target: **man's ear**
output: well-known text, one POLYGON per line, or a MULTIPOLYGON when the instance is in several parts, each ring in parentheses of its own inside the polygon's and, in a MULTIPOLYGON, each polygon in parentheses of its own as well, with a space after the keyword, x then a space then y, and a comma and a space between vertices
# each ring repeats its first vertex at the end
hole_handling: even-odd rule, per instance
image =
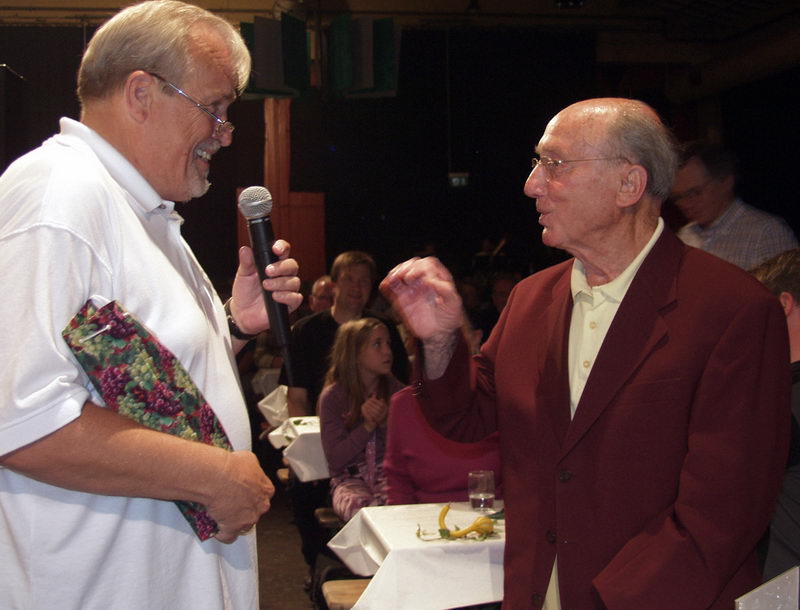
POLYGON ((617 198, 618 205, 621 207, 629 207, 639 202, 644 194, 647 184, 647 173, 644 167, 640 165, 630 165, 621 176, 621 180, 617 198))
POLYGON ((780 293, 778 297, 784 312, 785 316, 788 317, 797 307, 797 302, 791 293, 785 291, 780 293))
POLYGON ((152 111, 155 93, 159 85, 156 78, 144 71, 138 70, 129 74, 124 84, 123 91, 123 96, 126 109, 133 120, 139 123, 146 121, 152 111))

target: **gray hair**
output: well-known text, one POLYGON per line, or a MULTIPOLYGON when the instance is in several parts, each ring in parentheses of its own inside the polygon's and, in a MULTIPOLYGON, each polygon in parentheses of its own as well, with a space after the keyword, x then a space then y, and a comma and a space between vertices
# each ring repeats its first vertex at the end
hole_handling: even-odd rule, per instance
POLYGON ((622 157, 633 163, 641 165, 646 169, 648 178, 646 192, 662 202, 669 196, 678 166, 678 152, 676 140, 673 134, 661 121, 653 109, 643 102, 636 100, 619 100, 616 105, 618 112, 610 124, 608 133, 610 146, 615 156, 622 157))
POLYGON ((135 70, 151 72, 179 83, 195 69, 194 58, 199 48, 196 41, 198 32, 211 31, 220 36, 227 44, 230 51, 236 89, 240 94, 247 85, 251 63, 250 55, 241 36, 232 24, 202 8, 176 0, 149 0, 123 9, 98 29, 85 51, 78 74, 78 96, 84 106, 90 99, 102 99, 122 87, 128 75, 135 70))

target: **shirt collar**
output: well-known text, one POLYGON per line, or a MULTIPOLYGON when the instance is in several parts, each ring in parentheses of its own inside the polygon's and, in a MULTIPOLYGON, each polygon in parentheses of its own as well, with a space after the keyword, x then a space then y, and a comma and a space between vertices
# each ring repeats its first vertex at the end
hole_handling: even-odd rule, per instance
POLYGON ((735 219, 741 212, 743 208, 743 203, 739 198, 735 198, 725 211, 708 226, 704 228, 694 221, 687 226, 694 232, 699 235, 710 235, 721 229, 723 229, 735 219))
POLYGON ((584 266, 581 261, 575 259, 571 274, 571 289, 573 300, 576 300, 582 292, 593 299, 593 292, 597 291, 607 299, 618 303, 622 301, 631 283, 643 261, 650 252, 663 231, 665 222, 659 216, 656 228, 648 242, 626 268, 612 281, 602 285, 592 287, 587 283, 584 266))
POLYGON ((63 116, 60 121, 61 135, 76 138, 88 145, 114 180, 132 196, 135 205, 145 214, 160 210, 167 214, 171 215, 174 209, 174 202, 163 200, 136 168, 118 151, 96 132, 84 124, 63 116))

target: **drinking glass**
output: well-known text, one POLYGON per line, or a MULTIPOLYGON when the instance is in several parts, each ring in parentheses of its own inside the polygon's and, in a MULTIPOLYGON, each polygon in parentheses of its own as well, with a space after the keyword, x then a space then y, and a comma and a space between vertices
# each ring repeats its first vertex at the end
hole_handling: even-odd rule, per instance
POLYGON ((480 511, 488 511, 492 509, 494 505, 495 492, 494 475, 493 471, 488 470, 470 471, 468 477, 468 492, 471 508, 480 511))

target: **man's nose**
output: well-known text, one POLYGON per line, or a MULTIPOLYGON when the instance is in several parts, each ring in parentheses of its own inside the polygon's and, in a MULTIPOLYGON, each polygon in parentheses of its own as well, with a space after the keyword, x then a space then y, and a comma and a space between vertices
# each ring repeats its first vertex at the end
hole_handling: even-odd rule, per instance
POLYGON ((213 137, 219 141, 222 147, 226 147, 231 145, 233 140, 233 132, 228 129, 222 129, 215 132, 213 137))
POLYGON ((524 194, 529 197, 534 199, 540 197, 546 192, 547 182, 544 169, 539 165, 532 170, 527 179, 524 186, 524 194))

